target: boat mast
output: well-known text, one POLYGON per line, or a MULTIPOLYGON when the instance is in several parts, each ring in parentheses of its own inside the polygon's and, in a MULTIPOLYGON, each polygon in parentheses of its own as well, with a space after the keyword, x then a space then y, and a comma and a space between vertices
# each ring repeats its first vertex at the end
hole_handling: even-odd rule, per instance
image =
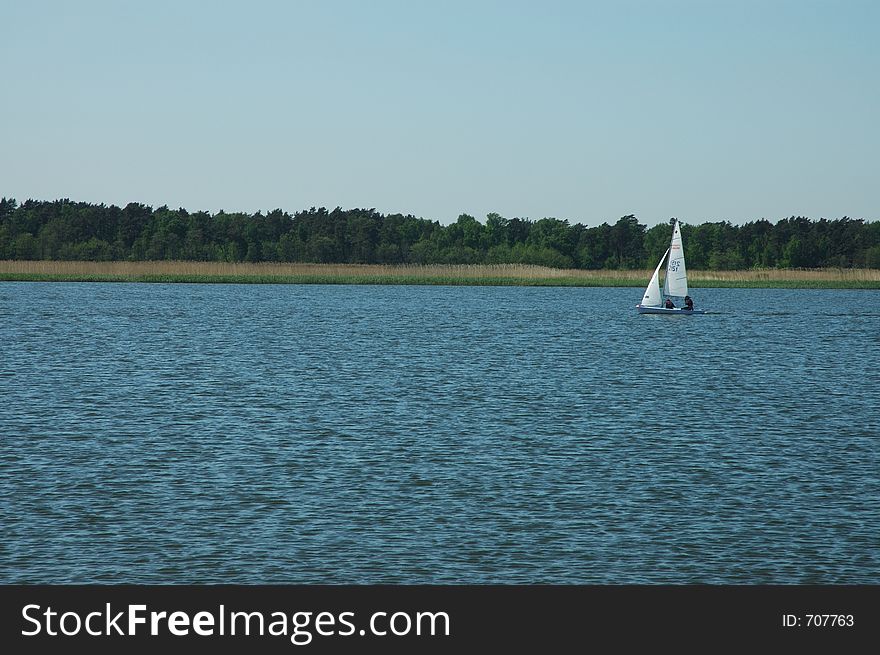
POLYGON ((675 236, 675 224, 677 223, 677 219, 671 219, 671 223, 673 228, 672 234, 670 237, 670 244, 667 251, 670 255, 664 275, 664 281, 662 294, 664 301, 670 298, 668 285, 669 281, 669 261, 672 257, 672 248, 675 236))

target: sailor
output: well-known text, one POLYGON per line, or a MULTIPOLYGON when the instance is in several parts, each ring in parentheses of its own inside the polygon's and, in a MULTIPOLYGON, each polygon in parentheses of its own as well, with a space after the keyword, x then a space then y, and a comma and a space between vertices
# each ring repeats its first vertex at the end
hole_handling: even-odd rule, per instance
POLYGON ((693 310, 693 301, 690 296, 685 296, 684 301, 685 305, 685 309, 689 310, 693 310))
POLYGON ((670 298, 667 298, 665 302, 665 308, 670 309, 676 308, 675 307, 670 298))

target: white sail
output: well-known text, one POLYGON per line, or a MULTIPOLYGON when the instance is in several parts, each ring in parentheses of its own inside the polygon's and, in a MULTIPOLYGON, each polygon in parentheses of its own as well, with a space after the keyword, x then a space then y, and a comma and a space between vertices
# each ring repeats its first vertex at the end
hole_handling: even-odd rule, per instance
POLYGON ((687 281, 687 277, 682 239, 679 222, 676 220, 674 227, 673 234, 670 246, 663 292, 665 296, 682 297, 689 295, 687 281))
POLYGON ((667 249, 657 266, 643 296, 641 303, 642 306, 654 306, 659 307, 661 304, 661 298, 659 282, 659 271, 667 254, 669 253, 669 250, 667 249))

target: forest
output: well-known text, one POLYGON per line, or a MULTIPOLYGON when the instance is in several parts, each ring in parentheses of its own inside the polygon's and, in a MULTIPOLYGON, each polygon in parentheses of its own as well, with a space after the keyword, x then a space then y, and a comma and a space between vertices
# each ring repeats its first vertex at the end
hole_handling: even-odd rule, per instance
MULTIPOLYGON (((130 203, 124 207, 62 200, 18 202, 6 197, 0 199, 0 260, 54 260, 133 261, 180 260, 236 262, 294 262, 392 264, 531 264, 560 268, 595 269, 638 269, 653 266, 668 246, 671 230, 669 222, 646 228, 633 214, 593 227, 554 218, 506 218, 491 212, 484 222, 464 213, 449 225, 411 215, 382 214, 372 209, 313 208, 290 214, 279 209, 264 213, 195 212, 130 203)), ((735 226, 728 221, 681 224, 689 269, 730 270, 757 268, 880 268, 880 222, 846 217, 829 220, 794 216, 771 222, 763 218, 735 226)))

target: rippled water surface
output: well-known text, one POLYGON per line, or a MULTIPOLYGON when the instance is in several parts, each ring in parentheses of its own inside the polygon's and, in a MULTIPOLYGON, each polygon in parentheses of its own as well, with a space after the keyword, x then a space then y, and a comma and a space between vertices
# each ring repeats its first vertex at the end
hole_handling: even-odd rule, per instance
POLYGON ((0 582, 453 583, 880 583, 880 292, 869 291, 696 290, 697 305, 720 313, 696 317, 638 316, 634 309, 642 289, 2 283, 0 295, 0 582))

